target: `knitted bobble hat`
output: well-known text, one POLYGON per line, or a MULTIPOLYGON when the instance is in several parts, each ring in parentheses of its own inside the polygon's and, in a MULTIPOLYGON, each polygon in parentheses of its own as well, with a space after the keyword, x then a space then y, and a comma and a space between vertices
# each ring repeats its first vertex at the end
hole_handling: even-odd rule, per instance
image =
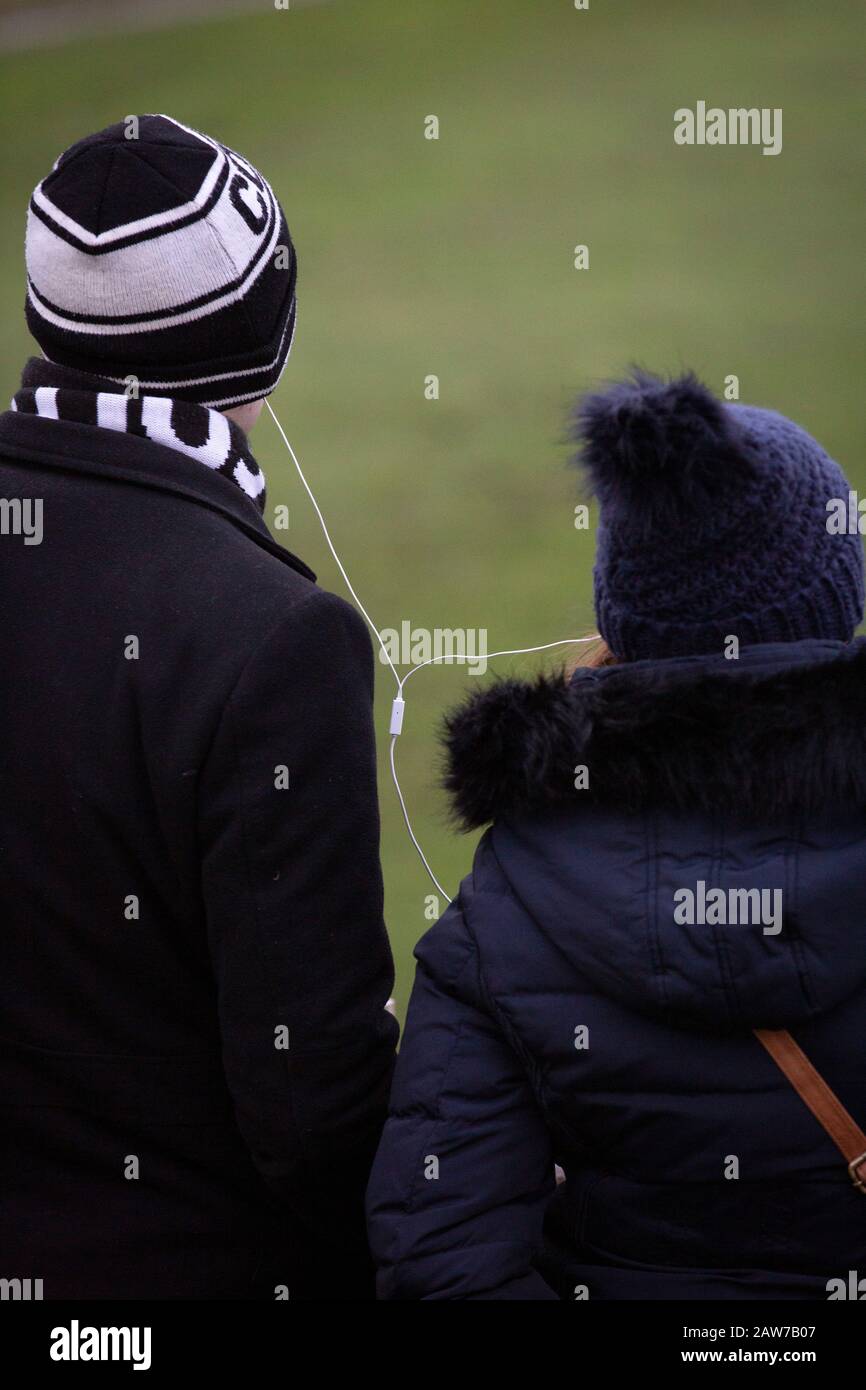
POLYGON ((849 485, 840 468, 804 430, 775 411, 721 402, 691 374, 668 382, 638 371, 628 379, 584 398, 575 411, 573 435, 581 447, 578 457, 600 506, 594 584, 598 628, 613 653, 624 661, 723 651, 726 639, 735 635, 743 645, 815 638, 849 641, 864 612, 864 564, 860 534, 834 534, 828 527, 828 503, 848 497, 849 485))
POLYGON ((27 291, 26 314, 29 327, 49 361, 118 381, 133 375, 144 392, 222 408, 263 397, 274 389, 289 353, 295 325, 296 258, 282 210, 267 181, 238 153, 164 115, 135 116, 79 141, 58 158, 50 174, 35 188, 28 211, 26 239, 27 291))

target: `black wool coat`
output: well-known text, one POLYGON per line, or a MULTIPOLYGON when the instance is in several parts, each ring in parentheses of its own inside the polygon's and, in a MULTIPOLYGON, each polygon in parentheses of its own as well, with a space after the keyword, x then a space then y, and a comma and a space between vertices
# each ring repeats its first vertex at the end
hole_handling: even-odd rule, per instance
POLYGON ((363 1222, 363 1190, 384 1119, 397 1027, 384 1008, 394 977, 383 920, 372 716, 373 658, 365 626, 350 605, 317 587, 311 570, 273 541, 255 507, 232 481, 161 443, 89 425, 8 412, 0 416, 0 497, 43 500, 44 537, 36 546, 9 532, 0 543, 0 1277, 42 1279, 44 1298, 364 1298, 373 1294, 363 1222))

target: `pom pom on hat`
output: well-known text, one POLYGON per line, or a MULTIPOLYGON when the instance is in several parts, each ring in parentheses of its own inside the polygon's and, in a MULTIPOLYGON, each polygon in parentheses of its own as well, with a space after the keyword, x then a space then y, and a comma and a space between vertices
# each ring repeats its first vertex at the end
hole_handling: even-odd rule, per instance
POLYGON ((572 438, 581 446, 576 461, 584 470, 594 494, 607 507, 639 505, 641 517, 655 520, 674 511, 679 517, 732 487, 739 487, 754 471, 746 441, 721 402, 690 372, 668 382, 636 368, 630 377, 584 397, 575 409, 572 422, 572 438))

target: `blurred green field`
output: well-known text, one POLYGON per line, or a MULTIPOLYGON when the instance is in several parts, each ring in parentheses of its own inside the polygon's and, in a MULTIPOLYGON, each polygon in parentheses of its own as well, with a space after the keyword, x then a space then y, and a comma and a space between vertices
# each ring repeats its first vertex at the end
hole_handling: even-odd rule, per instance
MULTIPOLYGON (((592 3, 587 13, 562 0, 336 0, 310 8, 254 14, 0 57, 0 134, 7 172, 0 235, 2 389, 10 396, 29 343, 22 317, 24 212, 31 187, 70 141, 133 112, 165 111, 232 144, 266 172, 284 205, 299 254, 299 319, 294 351, 274 404, 316 492, 352 580, 379 626, 487 628, 490 648, 524 646, 590 631, 592 534, 573 529, 574 480, 564 467, 563 414, 574 393, 632 361, 667 370, 692 365, 717 391, 731 372, 740 378, 742 398, 783 410, 812 430, 866 491, 862 420, 862 93, 858 77, 865 29, 854 5, 823 8, 806 0, 592 3), (754 148, 684 148, 673 145, 673 110, 702 99, 719 106, 783 107, 784 149, 773 159, 754 148), (577 242, 590 246, 590 270, 572 267, 577 242), (424 399, 424 377, 440 376, 440 400, 424 399), (424 117, 440 118, 440 140, 424 140, 424 117)), ((470 864, 473 841, 450 833, 437 780, 436 724, 473 677, 443 666, 413 676, 398 762, 417 832, 442 882, 455 887, 470 864)), ((380 666, 378 696, 386 908, 398 966, 398 1004, 405 1008, 429 884, 402 827, 384 756, 393 678, 380 666)), ((344 589, 273 425, 263 417, 253 442, 268 477, 270 503, 292 507, 287 544, 313 565, 325 587, 344 589)), ((537 658, 497 663, 497 670, 538 668, 537 658)))

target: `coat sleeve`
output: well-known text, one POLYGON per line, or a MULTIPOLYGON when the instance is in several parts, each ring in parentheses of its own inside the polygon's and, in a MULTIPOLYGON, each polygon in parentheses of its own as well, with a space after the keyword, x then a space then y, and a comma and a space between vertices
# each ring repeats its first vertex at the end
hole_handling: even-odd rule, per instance
POLYGON ((492 1015, 479 974, 477 950, 457 901, 418 945, 416 978, 398 1062, 390 1114, 375 1162, 368 1193, 368 1216, 380 1298, 416 1300, 543 1300, 557 1297, 532 1266, 541 1239, 544 1210, 555 1185, 553 1149, 523 1066, 492 1015))
POLYGON ((368 1261, 363 1204, 364 1189, 387 1110, 398 1025, 384 1009, 393 984, 393 965, 383 920, 372 700, 373 660, 370 639, 357 613, 341 599, 316 589, 293 608, 247 662, 227 702, 202 773, 199 790, 202 884, 210 952, 216 984, 223 1062, 240 1130, 261 1176, 311 1236, 324 1265, 335 1251, 335 1287, 355 1260, 368 1261))

